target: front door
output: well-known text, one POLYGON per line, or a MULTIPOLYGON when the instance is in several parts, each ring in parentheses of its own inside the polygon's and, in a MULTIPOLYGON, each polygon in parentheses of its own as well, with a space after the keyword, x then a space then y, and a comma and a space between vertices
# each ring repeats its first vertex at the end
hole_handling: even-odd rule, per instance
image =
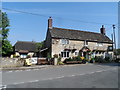
POLYGON ((89 59, 89 57, 88 52, 83 52, 83 56, 87 59, 89 59))

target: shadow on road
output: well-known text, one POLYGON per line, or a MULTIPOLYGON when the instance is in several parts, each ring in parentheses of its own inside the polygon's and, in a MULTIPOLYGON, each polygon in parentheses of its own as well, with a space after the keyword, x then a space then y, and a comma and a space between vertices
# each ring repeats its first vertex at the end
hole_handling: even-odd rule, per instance
POLYGON ((97 65, 110 66, 118 66, 119 68, 120 64, 120 63, 96 63, 93 65, 97 65))

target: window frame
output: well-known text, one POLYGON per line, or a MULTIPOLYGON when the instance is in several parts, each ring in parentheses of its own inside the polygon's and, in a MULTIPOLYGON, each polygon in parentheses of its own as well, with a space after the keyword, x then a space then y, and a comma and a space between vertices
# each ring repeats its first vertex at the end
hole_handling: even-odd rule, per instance
POLYGON ((70 56, 70 52, 68 51, 62 51, 61 53, 61 57, 64 58, 68 58, 70 56))
POLYGON ((69 39, 61 39, 61 43, 64 44, 62 45, 69 44, 69 39))
POLYGON ((88 41, 84 41, 84 46, 88 46, 88 41))
POLYGON ((75 52, 75 56, 79 55, 78 54, 78 52, 75 52))
POLYGON ((97 46, 98 46, 102 47, 103 45, 103 43, 97 42, 97 46))

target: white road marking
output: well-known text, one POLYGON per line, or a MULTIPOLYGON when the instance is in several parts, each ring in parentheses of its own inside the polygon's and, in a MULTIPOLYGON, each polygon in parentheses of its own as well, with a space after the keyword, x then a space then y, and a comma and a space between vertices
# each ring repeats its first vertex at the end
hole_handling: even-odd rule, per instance
POLYGON ((96 72, 91 72, 87 74, 92 74, 96 72))
POLYGON ((64 78, 66 76, 62 76, 60 77, 56 77, 56 79, 60 78, 64 78))
POLYGON ((24 70, 17 70, 14 72, 22 72, 24 70))
POLYGON ((26 82, 20 82, 16 83, 13 83, 13 85, 21 84, 28 83, 26 82))
POLYGON ((45 80, 52 80, 57 78, 49 78, 47 79, 42 79, 45 80))
MULTIPOLYGON (((103 70, 92 72, 79 74, 75 75, 63 76, 52 78, 44 79, 40 80, 36 80, 25 82, 14 83, 14 85, 19 84, 29 83, 41 81, 48 80, 58 79, 66 77, 70 77, 79 76, 90 74, 102 72, 111 70, 118 69, 116 68, 112 68, 114 69, 109 69, 103 70)), ((30 71, 29 69, 28 71, 30 71)))
POLYGON ((14 71, 9 71, 6 73, 10 73, 14 71))
POLYGON ((18 84, 24 84, 26 82, 21 82, 18 84))
POLYGON ((70 76, 74 76, 76 75, 72 75, 70 76))
POLYGON ((30 83, 34 82, 38 82, 40 80, 32 80, 34 81, 29 81, 30 83))
POLYGON ((83 74, 78 74, 81 75, 85 75, 87 73, 81 73, 83 74))
POLYGON ((33 69, 36 70, 40 70, 38 69, 33 69))
POLYGON ((31 71, 31 69, 27 69, 29 70, 24 70, 27 71, 31 71))
POLYGON ((103 72, 103 70, 99 71, 95 71, 98 72, 103 72))

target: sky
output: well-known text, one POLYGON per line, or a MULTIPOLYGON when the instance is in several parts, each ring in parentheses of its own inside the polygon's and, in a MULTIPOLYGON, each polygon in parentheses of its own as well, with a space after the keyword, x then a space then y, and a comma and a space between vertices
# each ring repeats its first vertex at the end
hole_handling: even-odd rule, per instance
POLYGON ((98 32, 99 34, 101 26, 104 25, 106 29, 106 35, 110 37, 111 39, 111 35, 113 31, 112 29, 112 25, 115 24, 116 26, 116 35, 118 40, 118 27, 117 29, 118 23, 118 3, 116 2, 3 2, 2 5, 3 8, 6 8, 19 11, 32 13, 32 14, 24 13, 13 11, 3 9, 3 11, 7 13, 10 21, 10 30, 8 39, 11 41, 12 45, 13 45, 18 41, 33 41, 40 42, 46 39, 46 35, 48 23, 48 18, 51 16, 53 19, 53 27, 57 27, 71 29, 81 30, 85 31, 98 32), (36 15, 32 15, 34 14, 38 14, 36 15))

